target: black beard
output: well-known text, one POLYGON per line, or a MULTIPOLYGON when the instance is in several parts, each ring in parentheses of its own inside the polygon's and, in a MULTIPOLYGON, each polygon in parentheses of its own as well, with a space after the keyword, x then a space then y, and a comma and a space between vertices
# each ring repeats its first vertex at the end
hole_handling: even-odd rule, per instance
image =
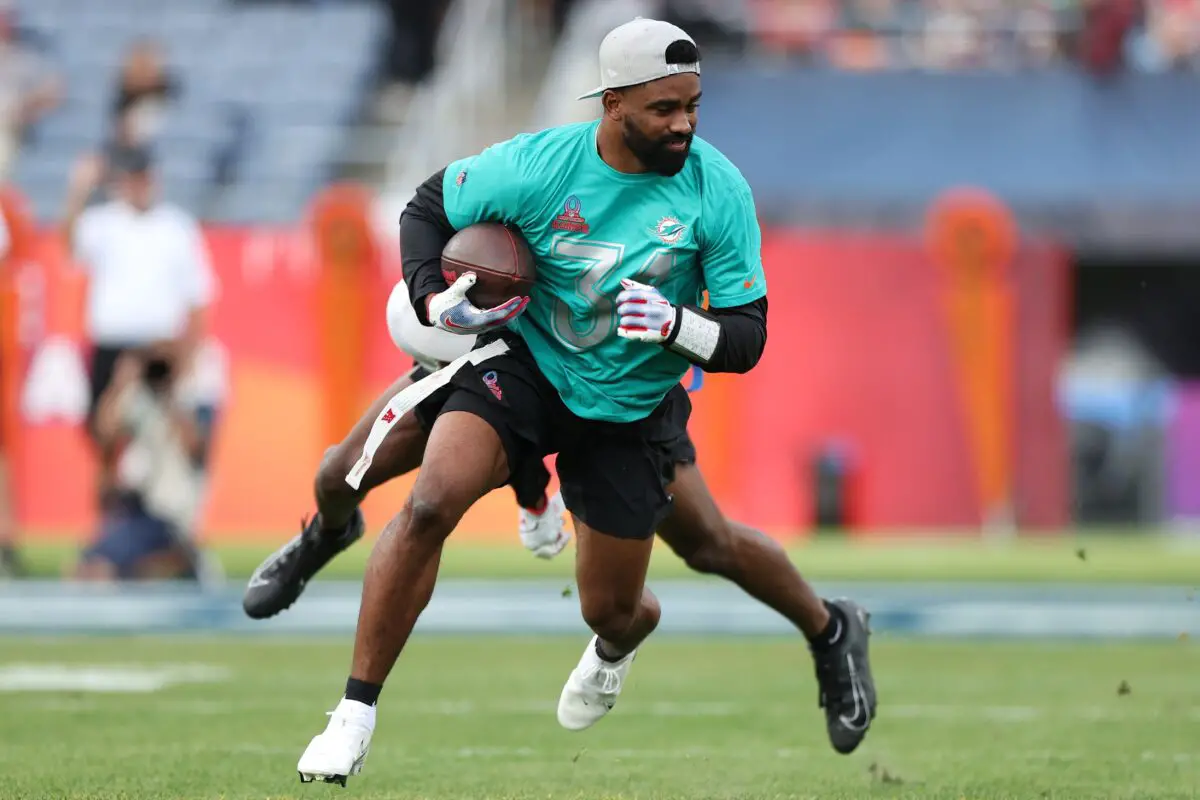
POLYGON ((628 119, 623 127, 623 140, 627 147, 649 171, 668 177, 678 174, 684 167, 689 154, 692 135, 680 136, 671 135, 659 140, 650 139, 628 119), (689 145, 682 151, 678 152, 668 149, 667 145, 685 140, 689 145))

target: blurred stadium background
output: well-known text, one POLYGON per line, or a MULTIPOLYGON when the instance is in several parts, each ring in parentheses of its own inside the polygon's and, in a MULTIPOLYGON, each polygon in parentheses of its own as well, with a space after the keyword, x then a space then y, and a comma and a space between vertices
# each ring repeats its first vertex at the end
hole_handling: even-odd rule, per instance
MULTIPOLYGON (((595 83, 595 49, 606 31, 637 15, 671 19, 694 34, 705 56, 700 131, 747 176, 758 202, 771 295, 770 343, 762 364, 748 376, 705 376, 692 423, 704 470, 726 513, 780 538, 825 594, 852 593, 874 610, 882 715, 861 755, 836 761, 823 745, 806 662, 786 625, 727 586, 693 576, 670 553, 658 553, 651 579, 664 602, 663 643, 648 649, 621 710, 583 745, 552 730, 549 713, 583 630, 571 591, 571 553, 545 564, 519 548, 513 502, 499 491, 474 508, 455 535, 423 633, 385 699, 386 720, 359 788, 367 797, 672 796, 1195 797, 1200 790, 1200 662, 1189 638, 1200 626, 1200 108, 1200 1, 1180 0, 1 0, 0 5, 0 244, 0 431, 15 522, 0 526, 0 767, 16 797, 277 797, 343 676, 367 545, 340 558, 293 610, 265 624, 243 618, 239 593, 254 566, 312 512, 311 479, 323 451, 409 363, 388 340, 383 305, 399 274, 396 219, 417 184, 447 162, 518 132, 593 117, 598 107, 572 99, 595 83), (201 367, 220 402, 197 541, 204 558, 196 580, 88 585, 67 578, 100 529, 94 456, 84 431, 89 347, 81 314, 88 286, 60 235, 69 181, 81 158, 111 155, 132 139, 154 148, 163 197, 198 217, 219 287, 201 367)), ((410 480, 380 490, 365 504, 370 538, 402 503, 410 480)))

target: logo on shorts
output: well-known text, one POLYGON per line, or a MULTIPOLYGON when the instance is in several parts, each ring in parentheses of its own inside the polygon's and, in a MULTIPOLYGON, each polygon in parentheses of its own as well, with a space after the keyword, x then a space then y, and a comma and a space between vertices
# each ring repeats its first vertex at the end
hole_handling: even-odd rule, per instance
POLYGON ((466 181, 467 177, 467 170, 463 169, 457 174, 455 182, 457 186, 461 187, 466 181))
POLYGON ((482 376, 482 380, 487 387, 496 398, 498 400, 503 400, 502 390, 499 385, 496 371, 489 371, 482 376))
POLYGON ((687 226, 673 216, 668 215, 659 220, 652 230, 652 233, 656 236, 664 243, 670 245, 674 245, 681 241, 687 230, 687 226))
POLYGON ((580 212, 581 202, 577 196, 571 194, 564 203, 563 211, 559 213, 551 224, 553 229, 577 233, 589 233, 589 226, 580 212))

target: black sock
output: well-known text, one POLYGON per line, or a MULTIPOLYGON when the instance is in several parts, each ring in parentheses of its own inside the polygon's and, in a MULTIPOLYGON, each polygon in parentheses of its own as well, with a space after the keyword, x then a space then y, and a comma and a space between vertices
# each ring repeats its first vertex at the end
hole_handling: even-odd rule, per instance
POLYGON ((347 680, 345 694, 346 699, 362 703, 371 706, 375 706, 382 689, 382 685, 368 683, 351 677, 347 680))
POLYGON ((827 650, 839 642, 845 630, 846 620, 843 611, 838 607, 830 603, 823 601, 830 617, 829 621, 823 630, 816 636, 809 639, 811 648, 816 652, 827 650))
POLYGON ((596 640, 595 650, 600 659, 608 663, 614 663, 618 662, 625 657, 626 654, 615 656, 608 653, 604 648, 601 641, 598 637, 596 640))
POLYGON ((349 523, 348 521, 337 527, 328 527, 318 511, 317 520, 317 527, 318 535, 322 537, 331 539, 340 537, 345 533, 349 523))

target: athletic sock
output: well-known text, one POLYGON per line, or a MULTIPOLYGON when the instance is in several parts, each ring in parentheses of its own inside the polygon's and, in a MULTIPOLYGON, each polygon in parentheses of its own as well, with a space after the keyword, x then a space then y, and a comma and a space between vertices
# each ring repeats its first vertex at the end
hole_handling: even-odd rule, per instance
POLYGON ((601 639, 596 638, 595 651, 600 659, 608 663, 615 663, 620 661, 628 654, 617 655, 615 656, 610 654, 604 649, 601 639))
POLYGON ((818 652, 828 650, 840 641, 844 631, 846 622, 843 611, 838 607, 830 603, 822 601, 828 612, 830 617, 829 621, 823 630, 816 636, 808 640, 813 651, 818 652))
POLYGON ((362 703, 369 706, 375 706, 382 689, 382 685, 368 683, 351 677, 347 681, 344 695, 346 699, 362 703))
POLYGON ((318 535, 324 538, 336 538, 342 536, 346 531, 349 524, 349 520, 340 526, 336 527, 328 527, 324 524, 324 520, 318 512, 318 535))

